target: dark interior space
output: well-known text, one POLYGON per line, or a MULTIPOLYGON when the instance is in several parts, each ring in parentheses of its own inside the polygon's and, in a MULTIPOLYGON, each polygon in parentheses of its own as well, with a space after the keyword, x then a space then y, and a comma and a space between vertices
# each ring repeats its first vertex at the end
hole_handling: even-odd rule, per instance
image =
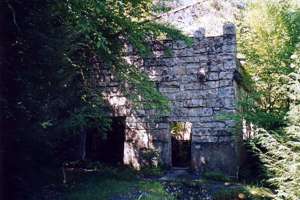
POLYGON ((191 158, 191 141, 189 140, 180 140, 172 136, 172 166, 175 167, 188 167, 190 166, 191 158))
POLYGON ((124 149, 125 135, 125 117, 113 117, 111 123, 111 129, 104 135, 94 130, 92 130, 88 133, 86 147, 87 158, 94 161, 100 161, 109 164, 116 165, 123 164, 124 149))

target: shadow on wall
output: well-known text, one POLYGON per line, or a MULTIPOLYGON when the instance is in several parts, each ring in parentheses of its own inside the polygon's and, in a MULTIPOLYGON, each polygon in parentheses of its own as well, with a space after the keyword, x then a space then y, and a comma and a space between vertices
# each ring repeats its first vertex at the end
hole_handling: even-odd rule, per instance
POLYGON ((170 122, 188 122, 193 123, 191 151, 191 158, 194 168, 210 168, 223 169, 233 172, 229 168, 236 169, 235 152, 235 146, 230 129, 236 125, 230 120, 221 120, 214 118, 221 113, 236 113, 235 103, 236 93, 234 75, 236 68, 235 26, 227 23, 223 28, 224 36, 206 37, 204 29, 200 29, 194 33, 193 45, 189 46, 182 41, 165 40, 152 42, 152 54, 143 58, 138 56, 133 48, 127 47, 127 53, 124 57, 128 63, 138 66, 142 72, 146 73, 155 84, 160 93, 164 95, 170 102, 171 111, 167 116, 157 117, 155 110, 137 108, 133 108, 131 103, 125 96, 119 80, 106 68, 95 67, 94 80, 94 86, 101 91, 111 112, 107 113, 111 116, 125 118, 125 135, 123 163, 140 170, 141 165, 150 163, 150 151, 158 152, 159 158, 153 152, 153 163, 161 162, 167 165, 172 165, 172 143, 170 127, 170 122))

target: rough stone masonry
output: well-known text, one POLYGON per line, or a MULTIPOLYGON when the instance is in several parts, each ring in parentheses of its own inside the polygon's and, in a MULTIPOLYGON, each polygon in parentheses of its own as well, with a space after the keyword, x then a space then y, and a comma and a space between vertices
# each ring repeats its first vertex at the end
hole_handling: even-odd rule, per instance
MULTIPOLYGON (((122 116, 125 120, 125 138, 123 163, 138 169, 144 164, 143 157, 145 151, 150 149, 158 152, 159 156, 158 162, 168 166, 172 166, 172 150, 170 125, 175 122, 188 122, 192 124, 191 133, 191 160, 190 167, 196 171, 202 172, 207 171, 221 172, 228 175, 235 176, 239 167, 239 143, 240 137, 233 130, 236 124, 231 120, 220 119, 220 115, 237 113, 236 104, 238 96, 239 86, 235 78, 239 70, 236 57, 236 33, 234 24, 228 23, 223 26, 223 35, 206 37, 202 27, 193 33, 193 45, 189 48, 184 42, 168 40, 153 42, 153 56, 142 59, 136 56, 133 51, 128 50, 128 61, 137 65, 147 73, 151 80, 155 81, 158 90, 170 101, 171 111, 168 115, 157 119, 153 110, 133 109, 130 102, 123 94, 118 83, 110 72, 105 69, 99 69, 95 74, 96 86, 102 91, 103 95, 112 109, 111 114, 116 117, 122 116), (166 49, 170 50, 170 53, 166 53, 166 49)), ((171 20, 182 19, 179 14, 170 14, 171 20)))

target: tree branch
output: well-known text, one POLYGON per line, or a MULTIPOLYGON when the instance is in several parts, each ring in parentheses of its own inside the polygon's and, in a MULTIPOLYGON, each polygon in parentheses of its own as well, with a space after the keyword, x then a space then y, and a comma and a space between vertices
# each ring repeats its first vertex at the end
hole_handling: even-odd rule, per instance
POLYGON ((11 10, 13 19, 13 22, 17 29, 17 31, 21 32, 19 31, 21 30, 16 20, 16 15, 15 10, 11 4, 10 5, 9 0, 6 0, 8 8, 11 10))

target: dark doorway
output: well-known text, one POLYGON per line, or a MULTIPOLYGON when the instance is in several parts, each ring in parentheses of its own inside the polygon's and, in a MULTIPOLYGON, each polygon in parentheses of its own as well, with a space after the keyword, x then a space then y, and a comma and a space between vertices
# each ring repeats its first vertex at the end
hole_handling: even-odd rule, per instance
POLYGON ((113 117, 111 122, 111 126, 110 130, 106 133, 102 134, 94 130, 90 131, 87 138, 87 158, 91 160, 98 161, 114 165, 123 164, 124 149, 125 135, 125 117, 113 117))
POLYGON ((172 153, 172 166, 175 167, 189 167, 191 162, 191 130, 192 124, 188 122, 173 122, 171 125, 171 133, 172 153))
POLYGON ((175 167, 188 167, 190 166, 191 156, 191 142, 189 141, 179 140, 174 137, 172 137, 172 165, 175 167))

